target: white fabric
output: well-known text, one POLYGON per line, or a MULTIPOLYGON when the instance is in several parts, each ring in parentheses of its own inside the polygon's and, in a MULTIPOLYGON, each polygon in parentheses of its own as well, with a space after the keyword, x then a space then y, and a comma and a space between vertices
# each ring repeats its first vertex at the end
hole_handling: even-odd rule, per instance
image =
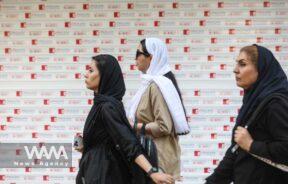
POLYGON ((158 38, 146 38, 146 47, 148 52, 152 55, 152 59, 149 67, 146 73, 141 75, 142 85, 133 98, 130 103, 130 108, 127 115, 131 120, 134 120, 136 111, 139 104, 142 96, 151 82, 155 82, 159 88, 166 102, 172 118, 174 123, 175 130, 177 134, 186 134, 190 131, 180 97, 176 89, 171 80, 163 76, 163 75, 167 73, 171 70, 168 63, 168 53, 166 45, 158 38))

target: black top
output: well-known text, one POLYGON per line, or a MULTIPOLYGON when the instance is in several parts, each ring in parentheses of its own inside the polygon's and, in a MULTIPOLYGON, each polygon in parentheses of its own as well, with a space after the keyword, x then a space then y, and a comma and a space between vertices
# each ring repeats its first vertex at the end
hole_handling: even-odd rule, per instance
MULTIPOLYGON (((287 111, 288 107, 288 103, 280 100, 273 100, 268 107, 264 109, 262 114, 249 129, 249 132, 254 140, 250 152, 257 155, 270 159, 275 162, 286 164, 288 164, 288 115, 287 111)), ((233 180, 235 184, 284 184, 288 183, 288 174, 261 161, 255 158, 245 151, 239 148, 235 154, 231 152, 232 145, 227 151, 224 157, 217 168, 215 169, 214 173, 207 178, 207 184, 230 184, 233 180)))

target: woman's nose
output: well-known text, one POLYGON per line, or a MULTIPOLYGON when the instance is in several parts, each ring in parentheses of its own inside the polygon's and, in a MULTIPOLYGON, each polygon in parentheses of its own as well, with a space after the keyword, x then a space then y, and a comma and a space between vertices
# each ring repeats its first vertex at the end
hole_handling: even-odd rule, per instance
POLYGON ((233 70, 233 73, 237 74, 238 72, 239 74, 238 68, 236 65, 233 70))

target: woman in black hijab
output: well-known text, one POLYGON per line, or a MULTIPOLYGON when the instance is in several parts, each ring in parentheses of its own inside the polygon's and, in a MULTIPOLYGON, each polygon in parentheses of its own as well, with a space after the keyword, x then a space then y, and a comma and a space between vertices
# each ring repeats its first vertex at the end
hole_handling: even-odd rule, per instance
POLYGON ((138 164, 151 178, 156 183, 171 183, 174 181, 171 176, 157 172, 146 159, 143 154, 142 148, 129 124, 127 120, 122 102, 122 98, 125 93, 125 86, 121 69, 116 58, 110 55, 99 55, 92 58, 90 69, 85 76, 86 87, 94 91, 94 103, 86 120, 83 133, 83 144, 82 157, 79 166, 79 172, 76 179, 76 184, 126 184, 137 183, 137 181, 133 180, 132 169, 134 163, 138 164))
POLYGON ((235 184, 281 184, 288 183, 288 173, 281 170, 268 164, 258 158, 261 157, 276 163, 288 165, 288 102, 286 99, 288 96, 288 84, 286 75, 278 62, 269 49, 257 45, 247 46, 242 48, 236 62, 236 66, 234 70, 236 81, 238 86, 244 89, 243 104, 239 112, 233 132, 232 144, 226 153, 223 159, 215 170, 213 174, 206 178, 206 184, 228 184, 232 182, 235 184), (267 105, 259 112, 257 117, 246 129, 248 121, 256 110, 260 103, 267 98, 271 99, 267 105), (279 95, 285 98, 283 100, 276 98, 279 95), (239 148, 235 151, 235 144, 239 144, 239 148))

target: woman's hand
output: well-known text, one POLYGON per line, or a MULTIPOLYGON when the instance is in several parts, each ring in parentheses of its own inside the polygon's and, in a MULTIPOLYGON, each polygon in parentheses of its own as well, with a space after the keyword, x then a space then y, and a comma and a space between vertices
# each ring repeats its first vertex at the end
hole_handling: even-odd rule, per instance
POLYGON ((250 134, 247 129, 240 126, 239 125, 235 131, 234 137, 234 141, 244 150, 248 152, 250 151, 250 148, 252 144, 253 140, 250 134))
POLYGON ((152 173, 150 176, 153 181, 157 184, 174 184, 175 181, 174 180, 172 176, 168 175, 169 174, 162 173, 156 172, 158 173, 152 173))
POLYGON ((74 147, 75 150, 81 153, 83 153, 83 146, 79 147, 74 147))
POLYGON ((76 151, 83 153, 83 147, 84 149, 83 142, 83 137, 81 135, 77 134, 76 136, 75 134, 73 146, 76 151))

